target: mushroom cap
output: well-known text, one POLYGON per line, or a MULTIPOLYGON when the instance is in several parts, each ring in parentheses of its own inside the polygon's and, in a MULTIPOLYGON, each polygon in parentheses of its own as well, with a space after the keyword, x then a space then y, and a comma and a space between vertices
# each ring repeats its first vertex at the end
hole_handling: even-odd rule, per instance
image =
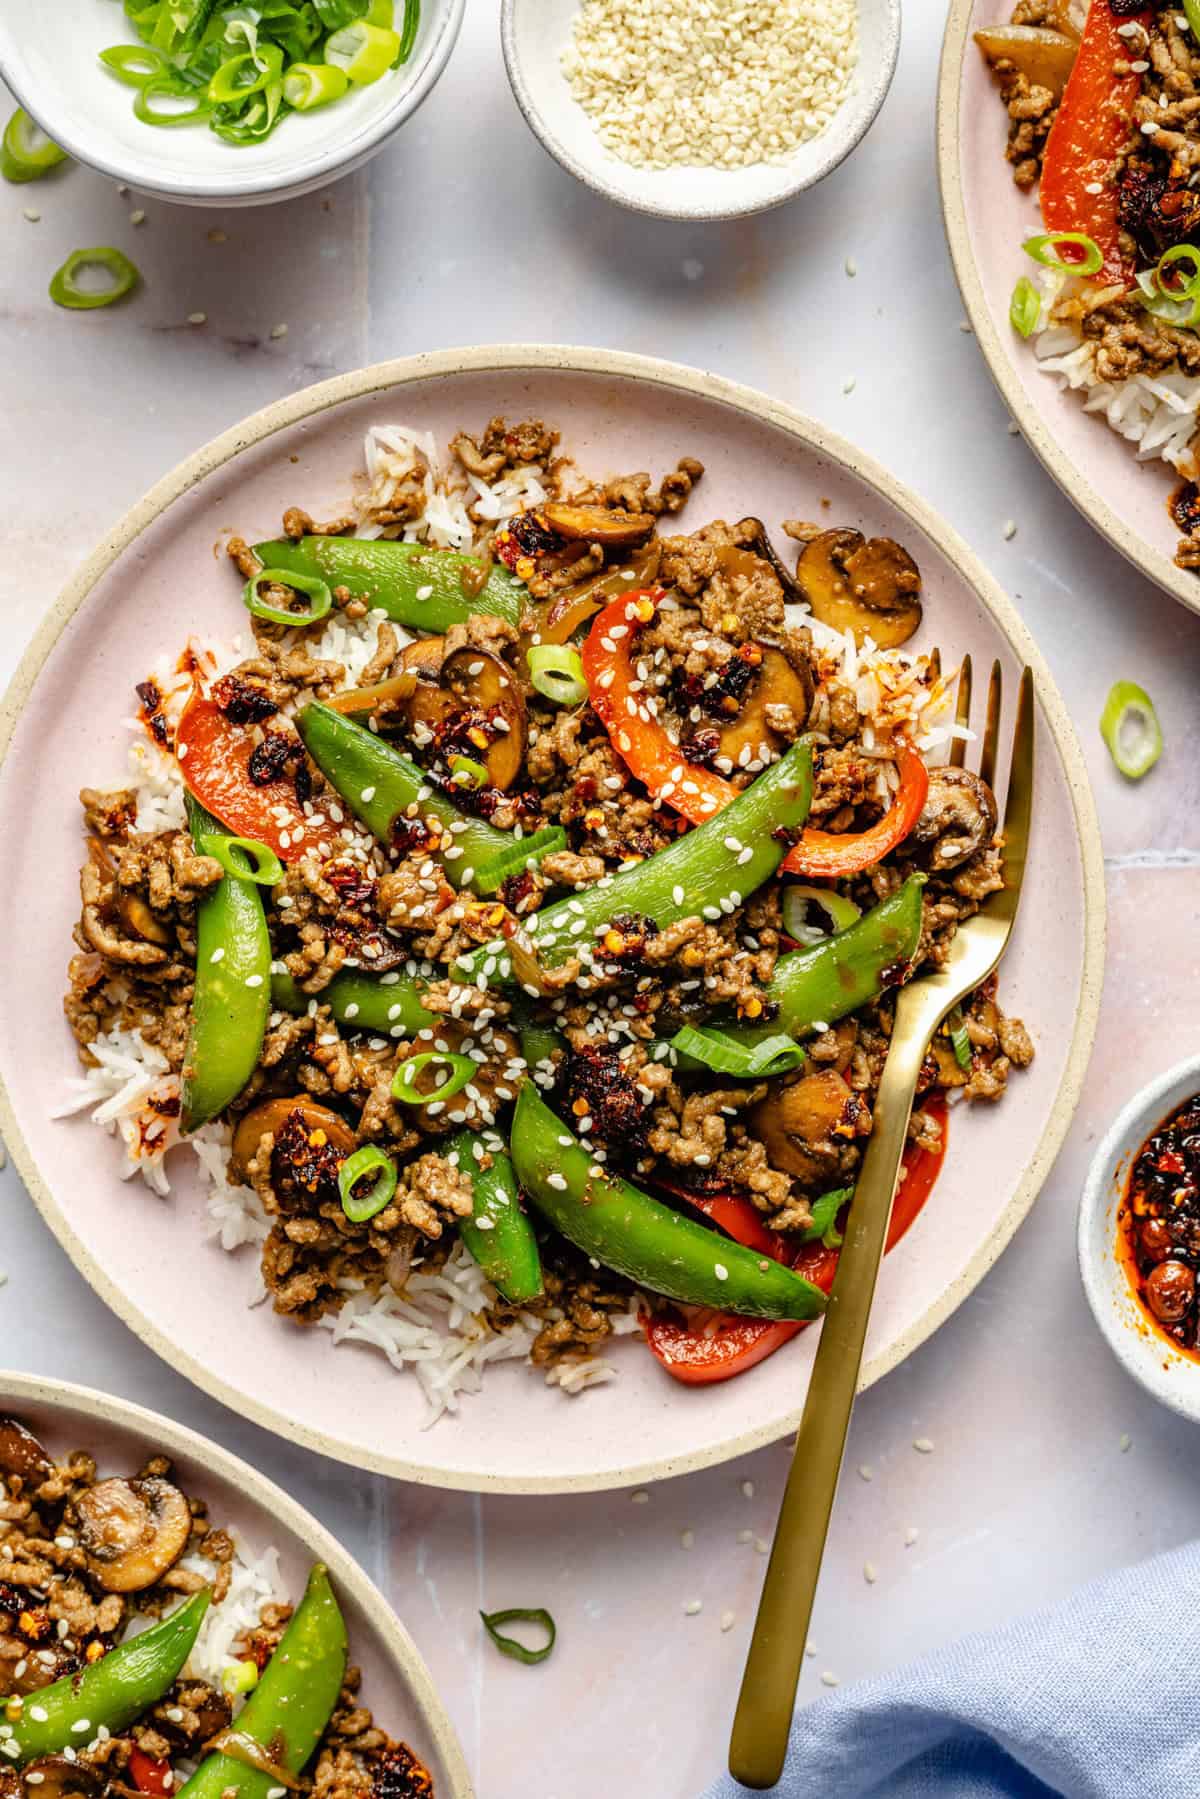
POLYGON ((928 790, 924 806, 909 839, 933 873, 942 873, 959 866, 993 840, 998 822, 998 806, 991 788, 973 771, 952 766, 930 769, 928 790))
POLYGON ((192 1516, 186 1499, 177 1487, 159 1476, 127 1480, 116 1476, 99 1482, 76 1498, 75 1507, 80 1542, 87 1556, 89 1573, 107 1590, 118 1593, 140 1591, 155 1584, 184 1553, 191 1535, 192 1516))

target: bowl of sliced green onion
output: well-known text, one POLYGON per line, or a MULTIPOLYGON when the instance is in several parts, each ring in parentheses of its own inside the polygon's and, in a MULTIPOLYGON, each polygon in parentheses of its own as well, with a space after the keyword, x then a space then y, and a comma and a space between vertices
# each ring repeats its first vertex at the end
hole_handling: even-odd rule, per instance
MULTIPOLYGON (((409 118, 436 83, 453 51, 466 0, 125 0, 77 0, 68 32, 47 33, 42 0, 9 0, 0 12, 0 73, 34 123, 27 132, 30 178, 46 136, 69 155, 147 194, 182 203, 256 204, 306 193, 361 165, 409 118)), ((6 155, 21 160, 23 142, 6 142, 6 155)))

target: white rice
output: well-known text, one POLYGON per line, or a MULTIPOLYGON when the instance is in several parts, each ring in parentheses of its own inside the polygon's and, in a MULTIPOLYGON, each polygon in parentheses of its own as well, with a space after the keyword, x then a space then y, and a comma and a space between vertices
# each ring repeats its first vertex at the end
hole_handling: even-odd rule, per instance
MULTIPOLYGON (((221 1604, 209 1606, 187 1665, 193 1674, 220 1689, 223 1671, 237 1660, 234 1650, 239 1638, 258 1629, 264 1605, 283 1603, 288 1597, 280 1572, 278 1550, 272 1546, 248 1560, 239 1545, 235 1544, 229 1588, 221 1604)), ((179 1565, 211 1581, 214 1574, 214 1563, 195 1553, 184 1558, 179 1565)))

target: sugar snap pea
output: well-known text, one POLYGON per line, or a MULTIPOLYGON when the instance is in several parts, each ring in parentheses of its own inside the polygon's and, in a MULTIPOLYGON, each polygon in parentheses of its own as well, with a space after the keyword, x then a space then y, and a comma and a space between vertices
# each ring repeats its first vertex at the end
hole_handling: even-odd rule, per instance
POLYGON ((463 1129, 452 1137, 446 1149, 473 1186, 473 1215, 460 1221, 459 1232, 471 1255, 504 1298, 515 1304, 523 1304, 542 1295, 543 1287, 540 1258, 533 1226, 521 1207, 511 1158, 498 1139, 491 1135, 463 1129))
POLYGON ((331 588, 342 586, 393 621, 418 630, 440 633, 478 613, 500 616, 513 626, 518 625, 525 588, 499 563, 486 570, 477 557, 448 550, 381 539, 374 540, 327 536, 308 536, 297 541, 261 542, 254 549, 265 568, 323 579, 331 588))

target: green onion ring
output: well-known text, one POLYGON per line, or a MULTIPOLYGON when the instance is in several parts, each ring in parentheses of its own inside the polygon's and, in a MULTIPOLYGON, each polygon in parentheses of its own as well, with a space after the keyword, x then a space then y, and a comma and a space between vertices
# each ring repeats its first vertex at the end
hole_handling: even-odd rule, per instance
POLYGON ((420 1053, 404 1061, 396 1071, 391 1088, 392 1096, 403 1103, 422 1107, 450 1099, 464 1089, 477 1073, 477 1065, 471 1056, 447 1052, 430 1051, 420 1053), (449 1068, 451 1072, 439 1086, 427 1093, 417 1090, 415 1082, 420 1073, 430 1064, 438 1064, 449 1068))
POLYGON ((361 18, 330 35, 324 44, 324 60, 343 69, 350 82, 356 85, 368 85, 381 78, 393 65, 401 46, 400 36, 393 30, 372 25, 361 18))
POLYGON ((785 1033, 772 1034, 752 1045, 744 1044, 713 1027, 696 1027, 684 1025, 670 1038, 670 1046, 676 1053, 687 1057, 714 1073, 742 1079, 774 1078, 800 1066, 805 1060, 805 1050, 785 1033))
POLYGON ((386 1208, 396 1191, 398 1177, 394 1163, 378 1146, 371 1144, 359 1148, 342 1163, 337 1177, 343 1212, 352 1222, 361 1223, 368 1221, 386 1208), (369 1175, 376 1177, 365 1194, 356 1194, 355 1187, 369 1175))
POLYGON ((973 1051, 971 1041, 965 1024, 961 1007, 955 1006, 947 1018, 947 1028, 956 1060, 961 1070, 969 1074, 973 1067, 973 1051))
POLYGON ((488 770, 485 766, 464 756, 457 755, 450 758, 449 765, 452 781, 458 786, 473 790, 485 787, 489 784, 488 770))
POLYGON ((265 621, 302 629, 318 622, 328 614, 332 605, 332 594, 328 584, 318 577, 287 571, 264 569, 247 581, 243 593, 244 603, 253 616, 265 621), (264 582, 291 588, 308 596, 312 603, 307 612, 295 612, 272 606, 260 597, 259 588, 264 582))
POLYGON ((784 888, 782 899, 782 918, 785 931, 798 942, 806 941, 802 933, 809 929, 806 918, 799 908, 814 904, 819 905, 829 918, 833 935, 850 927, 861 915, 861 909, 850 899, 835 892, 811 885, 795 884, 784 888))
POLYGON ((122 299, 139 284, 140 274, 136 266, 120 251, 110 246, 74 250, 52 277, 49 287, 49 297, 58 305, 69 309, 84 310, 105 307, 122 299), (87 267, 102 267, 111 278, 111 284, 102 290, 88 290, 79 286, 77 278, 79 271, 87 267))
POLYGON ((582 659, 579 651, 570 645, 538 645, 530 648, 527 653, 531 682, 536 690, 554 703, 564 706, 576 706, 588 697, 588 689, 583 673, 582 659))
POLYGON ((66 153, 47 136, 25 110, 18 107, 10 117, 0 140, 0 174, 11 183, 24 183, 40 178, 66 159, 66 153))
POLYGON ((1014 329, 1024 338, 1028 338, 1036 328, 1041 310, 1041 297, 1036 287, 1028 276, 1022 275, 1015 284, 1010 300, 1009 317, 1014 329))
POLYGON ((1108 696, 1100 720, 1100 731, 1115 764, 1122 775, 1131 780, 1139 780, 1153 767, 1162 753, 1163 739, 1160 724, 1152 701, 1144 689, 1134 682, 1123 680, 1114 684, 1108 696))
POLYGON ((334 65, 294 62, 288 69, 283 79, 283 97, 296 111, 307 111, 341 98, 348 91, 349 81, 344 71, 334 65))
POLYGON ((143 87, 150 80, 170 77, 170 67, 162 53, 153 48, 138 44, 112 46, 100 52, 100 59, 114 76, 125 85, 137 88, 143 87))
POLYGON ((811 1205, 811 1223, 801 1235, 801 1241, 806 1242, 820 1239, 825 1247, 830 1249, 839 1247, 844 1239, 836 1227, 836 1220, 843 1206, 852 1201, 855 1189, 850 1186, 829 1191, 819 1196, 811 1205))
POLYGON ((1179 300, 1195 299, 1200 293, 1200 249, 1190 243, 1182 243, 1169 248, 1160 258, 1155 270, 1155 278, 1159 291, 1167 298, 1179 300), (1185 258, 1191 260, 1192 272, 1181 284, 1165 279, 1165 271, 1185 258))
POLYGON ((220 862, 229 875, 267 887, 274 887, 284 879, 284 868, 275 851, 263 843, 246 837, 214 837, 211 848, 207 852, 220 862))
POLYGON ((150 79, 138 89, 133 102, 134 114, 144 123, 167 128, 191 125, 208 119, 212 108, 205 97, 171 77, 150 79), (188 99, 193 103, 187 109, 176 111, 156 111, 153 102, 164 98, 177 99, 188 99))
POLYGON ((220 65, 209 81, 207 95, 209 101, 216 105, 239 104, 260 92, 281 75, 283 62, 283 52, 277 44, 265 43, 258 49, 236 54, 220 65), (255 71, 254 79, 239 81, 239 73, 247 68, 255 71))
POLYGON ((489 1637, 502 1654, 529 1665, 540 1663, 550 1655, 556 1641, 556 1628, 551 1614, 544 1608, 511 1608, 491 1613, 480 1612, 480 1618, 489 1637), (500 1626, 516 1622, 535 1624, 546 1630, 547 1640, 542 1647, 533 1650, 512 1637, 502 1634, 500 1626))
POLYGON ((1099 271, 1103 264, 1103 255, 1095 240, 1085 233, 1068 231, 1038 234, 1024 241, 1023 248, 1035 262, 1060 272, 1073 275, 1090 275, 1099 271), (1056 246, 1072 244, 1084 252, 1082 257, 1068 260, 1056 254, 1056 246))
POLYGON ((1142 304, 1152 315, 1178 327, 1195 327, 1200 321, 1200 293, 1194 298, 1174 298, 1164 293, 1160 287, 1155 270, 1143 270, 1136 275, 1135 281, 1142 304))

